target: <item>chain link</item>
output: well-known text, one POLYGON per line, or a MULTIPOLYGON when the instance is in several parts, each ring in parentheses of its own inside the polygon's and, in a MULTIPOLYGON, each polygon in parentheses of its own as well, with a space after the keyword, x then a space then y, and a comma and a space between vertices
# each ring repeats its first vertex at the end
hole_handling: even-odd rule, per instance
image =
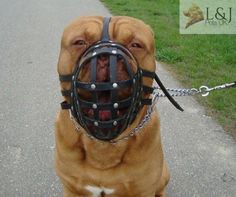
MULTIPOLYGON (((192 96, 199 92, 198 90, 194 88, 190 89, 180 89, 166 88, 168 92, 169 92, 172 97, 185 96, 192 96)), ((166 96, 161 90, 159 87, 154 87, 154 94, 158 94, 158 97, 166 97, 166 96)))
POLYGON ((154 94, 153 97, 152 101, 152 105, 149 106, 145 115, 141 122, 134 128, 133 128, 129 134, 123 137, 116 140, 112 140, 109 142, 114 144, 118 142, 123 140, 127 140, 131 137, 138 134, 145 125, 151 118, 151 116, 155 108, 156 103, 159 97, 158 94, 154 94))

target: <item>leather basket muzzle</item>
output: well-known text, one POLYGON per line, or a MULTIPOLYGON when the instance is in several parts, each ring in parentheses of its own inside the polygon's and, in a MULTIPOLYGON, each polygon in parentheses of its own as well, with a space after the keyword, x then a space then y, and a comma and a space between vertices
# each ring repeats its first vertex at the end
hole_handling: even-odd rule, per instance
POLYGON ((87 50, 77 63, 72 79, 72 90, 71 94, 72 100, 72 108, 73 115, 84 129, 91 135, 100 140, 112 140, 121 134, 133 120, 133 115, 140 100, 141 82, 141 75, 136 60, 127 49, 117 43, 101 41, 87 50), (101 57, 105 57, 109 60, 107 64, 109 74, 108 81, 104 82, 97 81, 98 75, 98 59, 101 57), (119 80, 117 74, 118 62, 122 62, 123 71, 129 76, 124 80, 119 80), (90 73, 89 80, 83 81, 82 70, 89 66, 90 73), (118 94, 123 90, 128 90, 128 95, 124 98, 119 98, 118 94), (130 63, 131 62, 136 64, 135 71, 130 63), (89 96, 88 100, 84 95, 89 96))

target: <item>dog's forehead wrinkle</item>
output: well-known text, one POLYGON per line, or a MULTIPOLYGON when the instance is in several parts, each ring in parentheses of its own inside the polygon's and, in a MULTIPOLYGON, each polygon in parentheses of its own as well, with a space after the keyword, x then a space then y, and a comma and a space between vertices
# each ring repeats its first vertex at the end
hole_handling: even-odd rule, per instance
POLYGON ((89 42, 92 43, 98 41, 100 39, 102 31, 101 26, 97 25, 89 25, 86 29, 85 27, 84 33, 83 31, 85 39, 89 42))
POLYGON ((138 32, 147 31, 149 31, 149 26, 144 23, 144 22, 137 19, 133 19, 132 17, 132 19, 128 18, 130 19, 125 19, 121 18, 114 22, 114 29, 120 28, 118 29, 124 29, 122 28, 127 29, 138 30, 138 32), (142 29, 140 29, 140 26, 142 26, 142 29))
POLYGON ((139 20, 132 20, 132 23, 130 23, 130 18, 127 19, 119 18, 113 22, 113 25, 111 22, 112 30, 109 31, 113 34, 111 34, 111 38, 115 40, 114 41, 120 42, 122 44, 129 44, 133 42, 140 42, 148 51, 152 51, 154 47, 154 38, 153 33, 150 27, 143 22, 139 20), (140 26, 141 24, 143 28, 141 29, 140 30, 140 26), (147 38, 152 38, 150 39, 147 38))
POLYGON ((65 28, 63 35, 63 41, 67 44, 68 44, 73 40, 77 38, 83 38, 87 41, 93 42, 99 40, 100 36, 101 38, 102 24, 102 20, 100 20, 92 18, 88 17, 90 18, 79 18, 79 19, 74 21, 69 25, 65 28))

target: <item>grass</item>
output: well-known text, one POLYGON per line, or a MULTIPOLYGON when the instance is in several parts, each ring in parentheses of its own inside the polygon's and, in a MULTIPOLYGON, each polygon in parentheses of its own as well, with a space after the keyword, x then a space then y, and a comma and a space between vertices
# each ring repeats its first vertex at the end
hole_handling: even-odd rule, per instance
MULTIPOLYGON (((198 87, 204 84, 210 87, 228 82, 232 82, 236 80, 236 35, 179 35, 179 1, 173 0, 145 0, 147 1, 139 0, 128 1, 126 0, 101 0, 110 10, 115 15, 126 15, 138 18, 144 21, 152 27, 155 33, 155 37, 157 49, 157 60, 168 64, 167 68, 172 72, 185 87, 198 87)), ((236 139, 236 90, 232 88, 227 90, 216 91, 212 93, 207 97, 196 97, 199 102, 206 107, 208 115, 215 117, 225 130, 231 133, 236 139)))

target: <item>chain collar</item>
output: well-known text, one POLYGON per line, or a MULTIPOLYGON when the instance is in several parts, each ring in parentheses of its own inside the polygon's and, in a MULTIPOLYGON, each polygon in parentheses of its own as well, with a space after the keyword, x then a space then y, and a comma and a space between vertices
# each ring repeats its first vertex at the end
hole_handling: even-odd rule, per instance
POLYGON ((116 144, 119 142, 126 140, 128 140, 135 135, 136 135, 142 131, 141 129, 148 123, 151 118, 151 116, 155 108, 155 106, 159 97, 159 95, 158 93, 154 93, 153 95, 152 104, 148 106, 148 108, 144 117, 136 127, 131 130, 129 134, 120 138, 114 140, 106 141, 102 141, 97 139, 91 135, 90 136, 87 132, 83 132, 83 128, 80 126, 74 118, 71 112, 71 110, 69 110, 70 115, 70 119, 71 119, 75 127, 76 131, 81 132, 82 132, 88 137, 93 140, 97 141, 101 143, 105 143, 116 144))

